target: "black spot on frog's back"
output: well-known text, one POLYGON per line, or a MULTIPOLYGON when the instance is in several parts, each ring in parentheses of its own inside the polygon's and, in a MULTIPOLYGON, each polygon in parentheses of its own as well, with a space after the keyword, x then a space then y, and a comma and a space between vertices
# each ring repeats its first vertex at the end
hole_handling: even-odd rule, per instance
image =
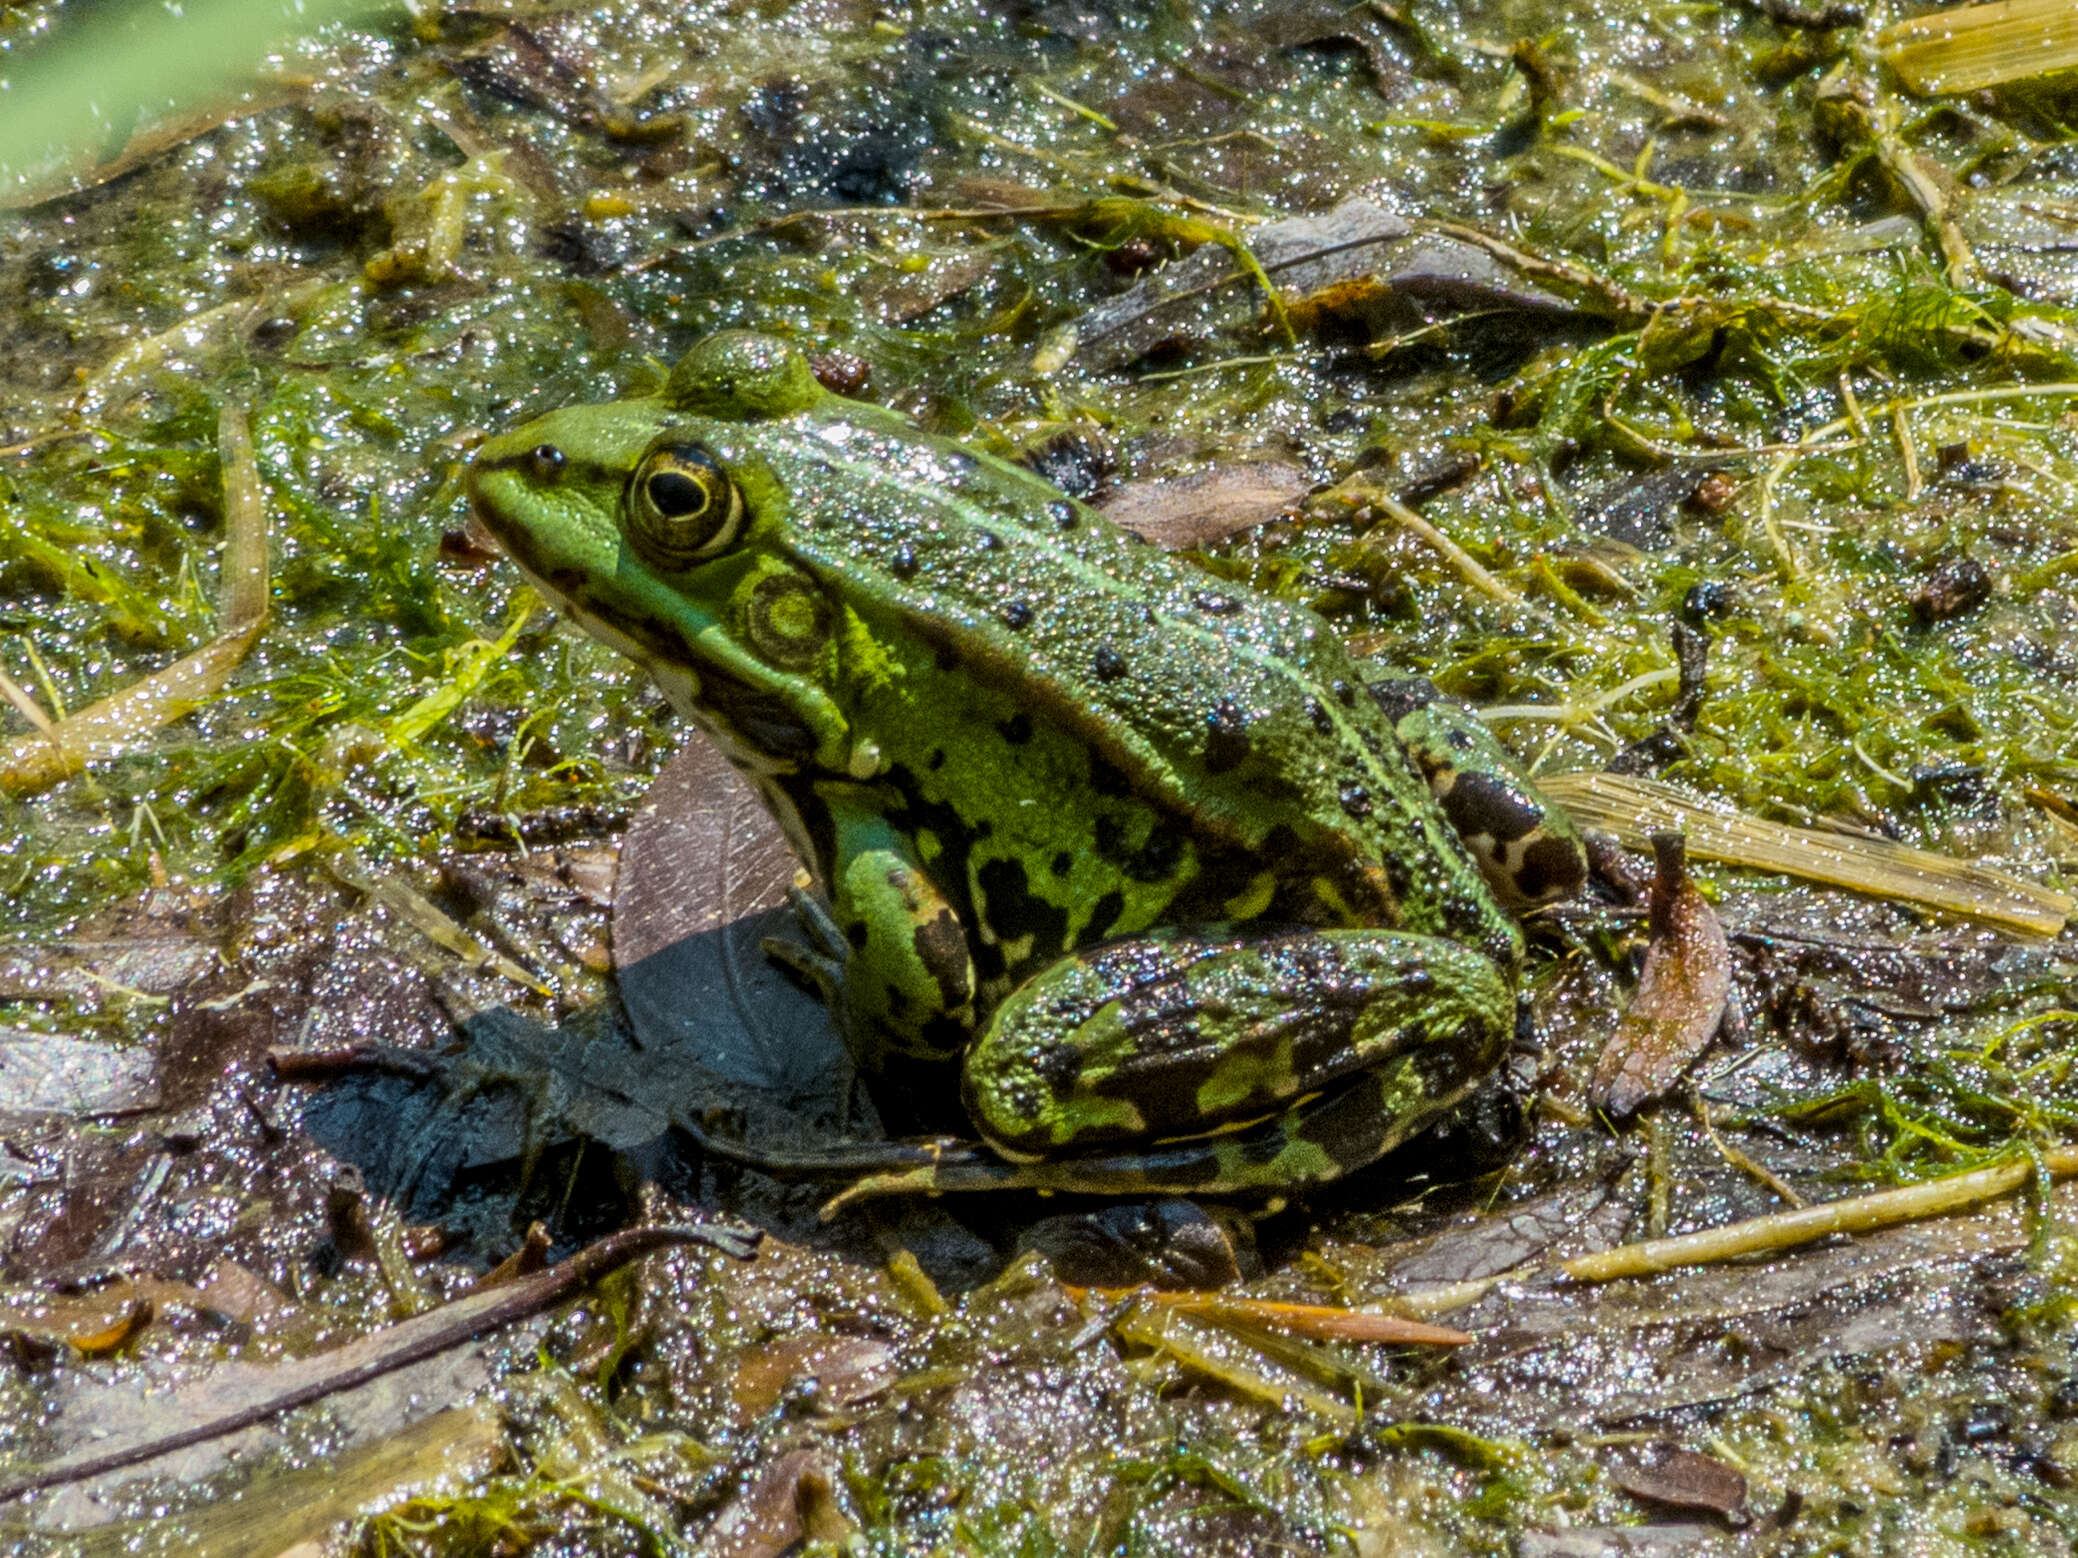
POLYGON ((939 987, 941 1006, 948 1010, 958 1009, 973 998, 969 972, 969 948, 957 917, 951 911, 942 911, 930 920, 917 926, 914 932, 914 950, 919 960, 939 987))
POLYGON ((1208 714, 1206 722, 1207 732, 1203 760, 1207 771, 1214 775, 1230 772, 1248 758, 1251 748, 1246 716, 1236 699, 1226 698, 1217 703, 1208 714))
POLYGON ((1023 863, 1014 859, 999 857, 984 860, 975 873, 981 899, 979 909, 991 938, 1003 944, 1030 942, 1030 957, 1055 956, 1067 948, 1068 911, 1050 900, 1033 892, 1023 863))
POLYGON ((1039 1045, 1031 1052, 1030 1069, 1058 1095, 1070 1091, 1086 1062, 1081 1047, 1069 1041, 1063 1040, 1039 1045))
POLYGON ((1122 893, 1114 890, 1104 894, 1092 904, 1081 938, 1081 944, 1087 945, 1099 942, 1109 934, 1123 912, 1124 900, 1122 893))
POLYGON ((1143 837, 1137 837, 1136 819, 1131 813, 1104 812, 1096 818, 1094 828, 1095 849, 1098 855, 1132 880, 1153 884, 1170 879, 1178 870, 1186 845, 1183 837, 1156 818, 1143 837))
POLYGON ((1089 759, 1088 770, 1090 788, 1097 796, 1109 799, 1131 798, 1135 793, 1132 781, 1125 771, 1102 757, 1092 754, 1089 759))
POLYGON ((1366 684, 1381 711, 1394 723, 1441 700, 1441 692, 1428 678, 1413 677, 1388 679, 1366 684))
POLYGON ((1536 902, 1573 896, 1586 885, 1587 863, 1583 850, 1573 841, 1557 837, 1533 839, 1524 849, 1520 863, 1512 874, 1516 888, 1526 899, 1536 902))

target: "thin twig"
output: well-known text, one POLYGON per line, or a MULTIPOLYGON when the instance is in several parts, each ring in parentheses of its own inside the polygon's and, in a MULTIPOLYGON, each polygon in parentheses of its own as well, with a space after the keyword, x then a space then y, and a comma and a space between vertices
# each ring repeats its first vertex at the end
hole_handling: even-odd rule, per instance
POLYGON ((1726 1162, 1764 1186, 1791 1208, 1802 1208, 1808 1203, 1795 1189, 1757 1160, 1725 1140, 1718 1131, 1707 1101, 1699 1089, 1692 1085, 1689 1090, 1692 1109, 1708 1141, 1726 1162))
POLYGON ((96 1444, 0 1481, 0 1504, 38 1490, 69 1484, 134 1465, 253 1426, 288 1410, 356 1387, 545 1310, 631 1260, 672 1245, 703 1242, 740 1259, 754 1250, 759 1236, 751 1230, 661 1225, 628 1230, 601 1240, 554 1267, 465 1297, 297 1364, 279 1366, 284 1375, 301 1377, 273 1396, 206 1415, 172 1432, 114 1445, 96 1444))

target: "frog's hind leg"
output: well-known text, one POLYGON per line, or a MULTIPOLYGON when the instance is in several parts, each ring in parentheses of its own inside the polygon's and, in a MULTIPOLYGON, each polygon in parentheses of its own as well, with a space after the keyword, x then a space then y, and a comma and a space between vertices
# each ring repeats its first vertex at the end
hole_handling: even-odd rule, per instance
POLYGON ((1568 816, 1538 790, 1513 757, 1475 714, 1445 697, 1426 678, 1394 678, 1365 684, 1393 724, 1395 733, 1498 898, 1518 910, 1573 896, 1585 885, 1589 869, 1585 844, 1568 816))
POLYGON ((1351 1080, 1272 1119, 1232 1134, 1159 1145, 1148 1149, 1043 1162, 1017 1163, 966 1156, 863 1177, 823 1206, 826 1218, 856 1201, 889 1195, 1020 1189, 1091 1195, 1184 1195, 1269 1197, 1273 1202, 1323 1185, 1375 1161, 1464 1097, 1470 1085, 1440 1097, 1435 1111, 1399 1112, 1410 1090, 1406 1060, 1351 1080))
MULTIPOLYGON (((1186 930, 1108 944, 1049 968, 1003 1002, 969 1053, 963 1077, 968 1113, 1018 1184, 1099 1193, 1280 1191, 1318 1184, 1371 1161, 1462 1099, 1498 1061, 1514 1030, 1516 1002, 1502 969, 1480 953, 1442 938, 1362 928, 1256 935, 1186 930)), ((933 1173, 926 1188, 967 1188, 990 1164, 933 1173)))

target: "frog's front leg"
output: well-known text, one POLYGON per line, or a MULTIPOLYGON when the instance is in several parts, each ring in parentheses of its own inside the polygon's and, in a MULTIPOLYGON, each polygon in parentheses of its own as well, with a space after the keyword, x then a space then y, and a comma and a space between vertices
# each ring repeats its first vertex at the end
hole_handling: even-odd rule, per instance
MULTIPOLYGON (((1286 1191, 1322 1183, 1368 1163, 1460 1101, 1498 1061, 1514 1029, 1515 1001, 1506 972, 1480 953, 1440 938, 1374 929, 1343 929, 1255 937, 1201 929, 1111 943, 1052 966, 1021 987, 998 1008, 968 1055, 963 1081, 969 1114, 987 1141, 1008 1160, 995 1181, 1094 1193, 1286 1191)), ((980 1189, 986 1173, 949 1172, 887 1189, 980 1189)))
POLYGON ((891 1061, 956 1063, 976 1025, 976 973, 956 907, 935 884, 908 837, 890 826, 871 793, 853 787, 831 785, 819 790, 830 817, 833 847, 828 884, 833 919, 850 952, 843 970, 839 1021, 856 1061, 872 1077, 885 1073, 891 1061))

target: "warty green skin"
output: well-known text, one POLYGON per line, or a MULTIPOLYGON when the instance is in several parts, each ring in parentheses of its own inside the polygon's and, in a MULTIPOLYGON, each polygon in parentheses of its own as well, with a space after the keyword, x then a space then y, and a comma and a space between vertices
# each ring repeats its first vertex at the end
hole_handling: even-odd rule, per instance
POLYGON ((868 1076, 933 1084, 958 1069, 967 1112, 994 1152, 923 1159, 863 1191, 1029 1185, 1097 1192, 1293 1190, 1365 1164, 1458 1101, 1496 1061, 1512 1028, 1522 937, 1487 878, 1529 902, 1579 885, 1579 846, 1561 818, 1418 692, 1384 708, 1328 627, 1310 611, 1216 580, 1137 541, 1022 468, 927 434, 898 414, 826 393, 791 346, 733 333, 695 346, 658 396, 560 410, 483 445, 470 471, 473 504, 525 571, 588 629, 640 662, 753 782, 813 872, 845 944, 839 1019, 868 1076), (712 463, 741 502, 741 527, 702 561, 663 567, 630 518, 660 446, 712 463), (1419 768, 1394 725, 1420 729, 1419 768), (1488 875, 1462 840, 1478 834, 1488 875))

